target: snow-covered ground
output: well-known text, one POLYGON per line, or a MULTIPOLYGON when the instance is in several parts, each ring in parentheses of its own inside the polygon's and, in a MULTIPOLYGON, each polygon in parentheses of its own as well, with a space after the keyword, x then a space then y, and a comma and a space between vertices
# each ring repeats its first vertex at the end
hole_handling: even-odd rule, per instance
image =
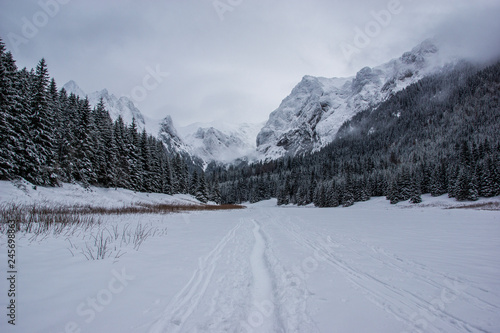
POLYGON ((12 182, 6 181, 0 181, 0 204, 5 203, 12 203, 28 205, 37 205, 44 204, 52 207, 57 206, 66 206, 70 207, 75 205, 112 208, 130 206, 141 204, 200 204, 200 202, 191 196, 179 194, 173 195, 169 195, 154 193, 144 193, 118 188, 102 188, 92 186, 85 188, 77 184, 64 183, 61 187, 44 187, 40 186, 36 187, 25 181, 17 180, 12 182))
MULTIPOLYGON (((347 208, 277 207, 274 200, 254 204, 243 210, 168 214, 101 216, 101 224, 91 228, 35 237, 30 234, 17 234, 17 315, 15 328, 8 324, 4 313, 0 322, 0 332, 353 332, 496 332, 500 331, 500 215, 498 211, 442 208, 456 204, 445 197, 433 198, 424 195, 421 207, 405 204, 391 205, 381 197, 347 208), (109 256, 102 260, 88 260, 84 254, 86 246, 102 232, 120 236, 122 230, 134 230, 139 225, 154 231, 137 249, 119 236, 112 242, 109 256)), ((7 237, 2 233, 0 240, 2 255, 0 271, 7 272, 7 237)), ((0 308, 6 313, 8 280, 1 278, 0 308)), ((6 186, 2 184, 1 202, 7 201, 6 186)), ((499 197, 488 201, 499 202, 499 197)))

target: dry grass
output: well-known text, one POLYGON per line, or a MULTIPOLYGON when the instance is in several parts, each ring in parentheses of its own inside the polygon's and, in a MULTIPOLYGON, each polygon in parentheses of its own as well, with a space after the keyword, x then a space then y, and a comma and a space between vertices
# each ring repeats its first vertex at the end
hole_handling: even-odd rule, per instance
POLYGON ((21 205, 20 204, 0 204, 0 233, 5 233, 7 229, 6 226, 8 221, 15 221, 17 225, 17 230, 22 232, 39 234, 45 232, 50 229, 55 234, 61 233, 66 226, 79 227, 86 229, 94 225, 102 224, 102 222, 99 216, 106 215, 145 214, 165 214, 188 211, 211 211, 241 209, 246 207, 238 205, 212 205, 148 204, 142 204, 135 206, 118 207, 114 208, 83 206, 71 206, 21 205))
POLYGON ((500 210, 500 202, 485 202, 483 203, 466 204, 462 205, 453 207, 446 208, 449 209, 468 209, 485 210, 496 211, 500 210))
POLYGON ((68 249, 73 256, 77 253, 81 253, 88 260, 99 260, 109 258, 119 259, 124 253, 122 249, 130 247, 137 251, 145 240, 151 237, 167 235, 167 229, 150 224, 152 223, 114 224, 104 223, 104 215, 144 214, 166 214, 187 211, 207 211, 241 209, 246 207, 237 205, 195 205, 145 204, 116 208, 81 206, 64 206, 0 204, 0 234, 6 234, 8 229, 8 222, 13 220, 16 224, 17 232, 28 236, 30 242, 44 240, 51 235, 56 237, 61 236, 65 237, 70 245, 68 249), (71 243, 71 239, 77 239, 82 237, 85 243, 79 245, 71 243))
POLYGON ((83 207, 77 212, 84 214, 116 215, 129 214, 161 214, 188 211, 210 211, 225 210, 242 209, 246 207, 238 205, 188 205, 156 204, 142 204, 137 206, 120 207, 116 208, 92 207, 83 207))

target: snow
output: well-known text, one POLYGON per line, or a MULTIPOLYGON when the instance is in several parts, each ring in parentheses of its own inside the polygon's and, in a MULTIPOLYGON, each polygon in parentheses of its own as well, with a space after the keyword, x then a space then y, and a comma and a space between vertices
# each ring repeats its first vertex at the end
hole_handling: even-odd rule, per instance
POLYGON ((96 107, 102 98, 106 109, 109 113, 110 117, 114 122, 120 116, 121 116, 125 124, 131 124, 135 118, 137 127, 141 130, 145 128, 147 132, 155 136, 158 134, 159 126, 159 121, 144 116, 129 97, 124 96, 118 97, 111 93, 106 89, 88 94, 79 87, 75 81, 71 80, 62 87, 67 91, 68 94, 74 94, 82 99, 88 98, 89 103, 92 107, 96 107))
MULTIPOLYGON (((16 328, 7 324, 4 315, 0 323, 0 332, 342 332, 494 332, 500 330, 500 263, 497 258, 500 248, 500 214, 496 211, 473 209, 444 209, 462 205, 445 197, 434 198, 424 195, 422 204, 412 205, 406 202, 392 206, 382 197, 347 208, 277 207, 275 200, 256 203, 243 210, 168 214, 101 216, 102 223, 88 230, 41 236, 17 234, 18 295, 16 328), (130 244, 113 243, 113 255, 101 260, 87 260, 79 250, 102 230, 124 229, 127 224, 131 230, 139 224, 162 231, 150 236, 137 250, 130 244)), ((60 189, 36 188, 23 190, 7 182, 0 182, 0 202, 48 202, 66 203, 76 200, 97 205, 118 205, 144 200, 162 200, 159 196, 133 193, 122 190, 93 189, 90 194, 66 184, 60 189)), ((0 246, 6 254, 6 236, 0 233, 0 246)), ((7 296, 2 292, 0 307, 6 309, 7 296)), ((5 254, 0 263, 0 270, 7 272, 5 254)), ((188 198, 165 196, 165 200, 188 200, 188 198)), ((0 290, 7 290, 6 279, 1 279, 0 290)), ((499 203, 500 197, 483 201, 499 203)))
POLYGON ((226 163, 230 163, 241 158, 255 159, 256 145, 256 138, 258 133, 264 125, 263 123, 246 123, 236 124, 224 122, 198 123, 200 122, 178 128, 178 130, 183 140, 190 149, 190 153, 201 158, 207 162, 214 161, 226 163))
POLYGON ((257 136, 257 151, 261 154, 260 159, 275 159, 287 154, 295 155, 318 150, 330 143, 334 140, 340 127, 358 113, 371 107, 376 106, 397 92, 420 80, 425 76, 442 71, 446 64, 451 65, 457 63, 457 58, 442 54, 432 40, 427 40, 398 58, 373 68, 366 67, 362 69, 353 77, 340 78, 331 78, 304 76, 302 80, 282 102, 278 108, 270 114, 269 119, 257 136))
POLYGON ((77 184, 64 183, 59 187, 45 187, 41 186, 35 187, 28 182, 19 180, 11 182, 7 181, 0 181, 0 203, 5 204, 12 203, 29 205, 38 204, 42 204, 53 207, 58 206, 70 207, 76 205, 109 208, 123 207, 144 204, 199 204, 199 201, 188 195, 177 194, 172 196, 167 194, 134 192, 135 191, 118 188, 103 188, 92 186, 85 188, 77 184))
POLYGON ((68 93, 73 93, 81 98, 88 97, 91 105, 96 106, 102 98, 111 118, 115 121, 120 115, 126 124, 131 124, 134 117, 139 130, 145 129, 150 134, 163 140, 165 144, 175 151, 200 158, 207 164, 212 161, 230 163, 238 159, 257 160, 256 147, 256 136, 265 123, 246 123, 236 124, 224 122, 194 123, 177 129, 168 114, 161 120, 154 119, 143 115, 131 99, 125 96, 117 97, 106 89, 87 94, 79 86, 72 80, 63 85, 68 93), (173 137, 168 136, 173 133, 173 137))

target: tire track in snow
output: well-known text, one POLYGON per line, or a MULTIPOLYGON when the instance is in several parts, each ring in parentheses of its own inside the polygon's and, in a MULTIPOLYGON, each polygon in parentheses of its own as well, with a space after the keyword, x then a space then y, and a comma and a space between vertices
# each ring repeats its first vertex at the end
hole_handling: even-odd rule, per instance
POLYGON ((149 330, 150 333, 175 332, 179 332, 186 321, 196 308, 201 298, 203 297, 212 278, 217 262, 220 258, 225 247, 234 237, 237 230, 242 226, 241 221, 222 238, 212 251, 198 259, 198 267, 193 274, 190 280, 184 287, 173 299, 169 304, 161 317, 153 324, 149 330))

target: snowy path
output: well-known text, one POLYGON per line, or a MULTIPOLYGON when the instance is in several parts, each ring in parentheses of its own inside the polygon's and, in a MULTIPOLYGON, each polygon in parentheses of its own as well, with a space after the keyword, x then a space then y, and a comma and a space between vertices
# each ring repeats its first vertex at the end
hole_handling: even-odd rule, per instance
POLYGON ((265 252, 267 245, 267 243, 261 233, 261 226, 255 220, 251 220, 255 226, 253 231, 255 242, 250 258, 252 270, 253 278, 252 303, 255 309, 248 317, 248 322, 252 327, 259 326, 259 332, 275 332, 275 322, 272 321, 274 312, 275 303, 273 295, 273 287, 271 278, 268 269, 268 264, 265 257, 265 252))
POLYGON ((198 267, 189 281, 174 298, 158 320, 149 329, 149 333, 193 331, 198 332, 207 331, 212 332, 229 330, 253 332, 278 332, 279 322, 275 315, 275 302, 273 294, 273 282, 271 278, 265 252, 268 244, 261 232, 261 225, 253 219, 241 219, 238 224, 223 237, 213 250, 199 259, 198 267), (240 268, 231 275, 225 270, 220 278, 213 282, 213 274, 220 261, 224 261, 234 268, 240 268), (236 295, 232 289, 228 295, 227 285, 220 283, 228 280, 240 287, 245 286, 246 292, 236 295), (190 316, 198 309, 206 319, 194 326, 189 323, 190 316), (245 251, 242 255, 230 248, 225 249, 232 240, 234 245, 246 243, 245 251), (230 311, 221 305, 228 303, 238 303, 241 307, 241 313, 230 311), (231 322, 227 319, 239 317, 239 322, 231 322), (205 295, 210 285, 214 291, 205 295), (248 238, 249 230, 254 238, 248 238))
MULTIPOLYGON (((168 235, 147 240, 138 252, 129 250, 119 260, 87 261, 81 256, 69 257, 69 251, 60 251, 69 245, 67 238, 57 237, 31 242, 27 236, 17 240, 21 256, 19 288, 24 291, 18 300, 24 314, 30 313, 31 321, 19 319, 18 332, 65 332, 65 325, 74 321, 82 332, 242 332, 246 333, 289 332, 498 332, 500 328, 500 263, 497 258, 500 251, 500 213, 487 211, 427 209, 400 209, 375 201, 347 209, 280 208, 264 203, 240 211, 141 216, 154 225, 168 226, 168 235), (124 269, 131 278, 122 291, 112 295, 112 299, 104 298, 116 272, 124 269), (92 309, 88 299, 105 302, 90 315, 92 309), (48 308, 58 316, 47 316, 43 309, 48 308)), ((118 223, 131 222, 136 216, 117 218, 118 223)), ((0 331, 15 332, 1 322, 0 331)))
POLYGON ((189 281, 185 286, 175 297, 172 301, 161 319, 151 327, 150 332, 179 332, 185 322, 193 312, 198 305, 200 300, 204 295, 211 280, 218 260, 220 260, 222 252, 230 240, 233 239, 237 230, 241 225, 239 224, 231 230, 222 239, 213 250, 203 257, 199 258, 198 267, 189 281))
MULTIPOLYGON (((150 332, 214 332, 223 331, 246 332, 309 332, 324 331, 323 327, 315 321, 311 305, 322 298, 313 291, 312 280, 335 276, 331 290, 341 289, 341 304, 350 302, 354 295, 361 308, 369 308, 371 315, 379 316, 384 313, 382 323, 389 326, 389 331, 428 332, 490 332, 490 328, 474 318, 463 318, 464 311, 460 310, 463 306, 483 314, 492 319, 500 309, 498 302, 498 290, 489 290, 468 279, 466 274, 457 274, 444 268, 440 270, 355 236, 329 228, 328 233, 314 228, 315 224, 294 214, 286 214, 297 210, 263 209, 242 220, 219 243, 208 256, 200 258, 200 264, 192 279, 174 299, 162 318, 151 328, 150 332), (235 294, 223 296, 228 290, 210 279, 223 250, 232 267, 238 267, 240 274, 231 275, 229 270, 220 270, 225 276, 223 281, 231 280, 239 286, 245 286, 246 291, 235 294), (207 307, 209 297, 218 302, 228 302, 240 305, 222 314, 220 309, 206 313, 210 320, 201 319, 200 316, 189 318, 195 307, 207 307), (203 262, 211 263, 201 288, 195 288, 191 286, 203 269, 203 262), (227 245, 232 238, 245 251, 239 252, 227 245), (215 292, 205 295, 210 282, 215 292), (199 302, 205 296, 207 300, 199 302)), ((338 308, 339 304, 330 302, 330 306, 338 308)))

